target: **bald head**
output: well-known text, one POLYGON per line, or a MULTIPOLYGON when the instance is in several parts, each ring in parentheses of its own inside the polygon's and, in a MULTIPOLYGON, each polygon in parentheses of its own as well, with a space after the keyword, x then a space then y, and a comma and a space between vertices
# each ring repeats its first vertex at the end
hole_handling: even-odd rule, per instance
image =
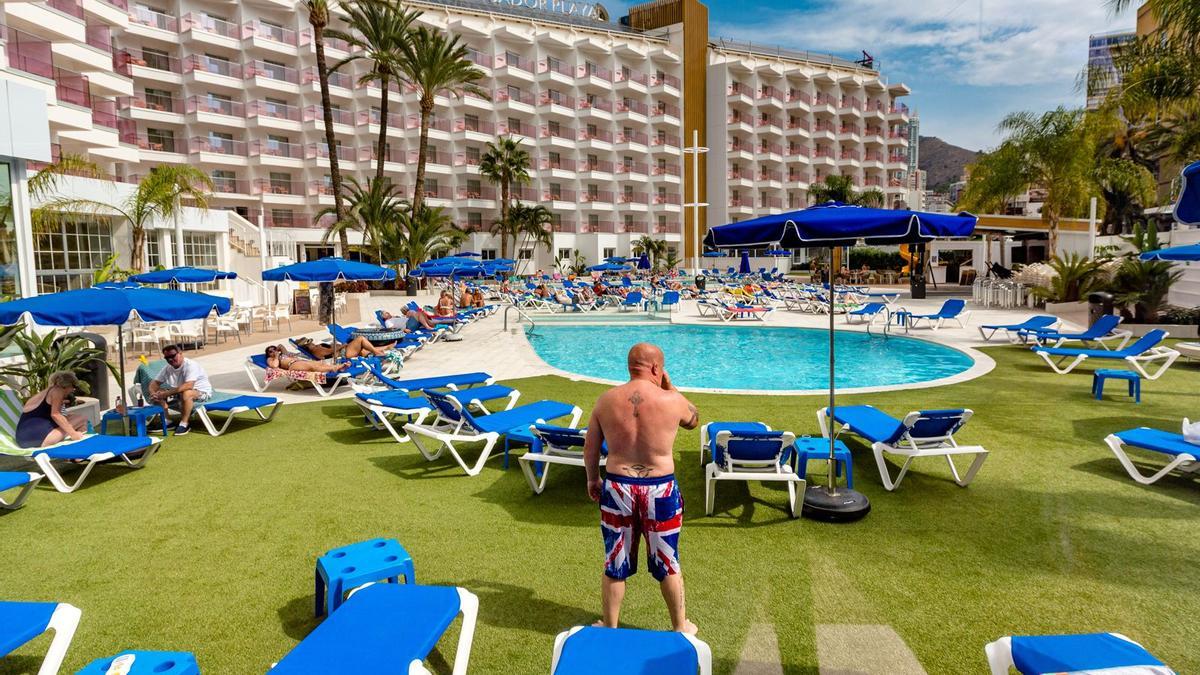
POLYGON ((650 343, 637 343, 630 349, 627 359, 628 369, 631 376, 648 375, 653 375, 657 372, 661 372, 664 366, 664 354, 660 348, 650 343))

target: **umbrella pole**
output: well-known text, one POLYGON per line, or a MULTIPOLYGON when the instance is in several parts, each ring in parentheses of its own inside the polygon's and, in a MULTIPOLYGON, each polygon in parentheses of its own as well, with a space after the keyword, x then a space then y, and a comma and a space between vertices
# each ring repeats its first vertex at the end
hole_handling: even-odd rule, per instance
POLYGON ((118 324, 118 346, 119 360, 120 380, 118 384, 119 390, 118 398, 124 403, 124 409, 122 415, 123 431, 126 436, 129 432, 129 419, 128 415, 129 401, 124 401, 125 391, 125 355, 123 335, 123 324, 118 324))
MULTIPOLYGON (((835 410, 835 323, 834 319, 835 307, 833 278, 831 274, 828 294, 829 322, 829 398, 827 420, 833 421, 835 410)), ((830 496, 837 496, 837 486, 835 479, 836 458, 835 453, 835 434, 829 433, 828 489, 830 496)), ((833 249, 831 248, 831 260, 833 249)))

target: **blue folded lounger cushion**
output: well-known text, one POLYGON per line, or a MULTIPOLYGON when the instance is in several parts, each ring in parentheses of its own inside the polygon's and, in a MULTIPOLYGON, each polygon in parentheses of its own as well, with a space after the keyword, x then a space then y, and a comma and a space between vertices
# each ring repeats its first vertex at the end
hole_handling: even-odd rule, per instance
POLYGON ((31 480, 29 472, 0 472, 0 492, 28 484, 31 480))
POLYGON ((48 626, 51 618, 58 606, 56 602, 24 602, 0 601, 0 632, 0 657, 4 656, 43 633, 48 626))
POLYGON ((837 406, 834 411, 834 419, 842 424, 849 425, 852 432, 872 442, 892 443, 900 438, 904 430, 903 422, 869 405, 854 405, 852 406, 837 406))
POLYGON ((1115 433, 1118 438, 1127 445, 1174 456, 1185 454, 1200 457, 1200 445, 1188 443, 1181 434, 1143 427, 1115 433))
POLYGON ((244 407, 252 410, 255 409, 278 403, 278 399, 274 397, 243 395, 225 397, 203 403, 203 407, 208 411, 227 412, 235 408, 244 407))
MULTIPOLYGON (((399 390, 386 391, 355 394, 357 398, 368 403, 404 410, 430 408, 431 404, 422 396, 411 396, 407 391, 399 390)), ((502 385, 489 385, 453 392, 448 392, 447 396, 463 403, 473 400, 485 401, 508 397, 514 390, 510 387, 502 385)))
POLYGON ((1011 640, 1013 663, 1023 675, 1034 675, 1088 671, 1137 666, 1163 666, 1164 664, 1139 645, 1108 633, 1044 636, 1013 636, 1011 640))
POLYGON ((570 636, 564 645, 560 659, 553 675, 613 674, 628 675, 694 675, 698 668, 698 656, 694 647, 684 636, 676 632, 594 627, 588 626, 570 636))
POLYGON ((502 433, 516 427, 527 426, 538 419, 547 420, 568 416, 574 411, 574 405, 555 401, 544 400, 520 406, 511 410, 493 413, 488 415, 472 416, 476 427, 482 432, 486 433, 491 432, 502 433))
POLYGON ((120 455, 138 451, 150 447, 154 441, 148 437, 95 435, 60 447, 52 447, 34 450, 33 455, 45 454, 52 459, 63 460, 85 460, 94 454, 105 453, 120 455))
POLYGON ((269 672, 273 675, 297 673, 408 673, 408 664, 415 660, 424 660, 460 611, 459 593, 455 587, 380 583, 359 590, 319 625, 269 672))

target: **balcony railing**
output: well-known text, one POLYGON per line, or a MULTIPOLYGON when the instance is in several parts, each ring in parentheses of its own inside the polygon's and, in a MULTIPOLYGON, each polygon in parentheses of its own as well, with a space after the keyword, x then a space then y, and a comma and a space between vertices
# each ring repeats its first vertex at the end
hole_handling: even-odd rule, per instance
POLYGON ((577 102, 577 109, 581 110, 592 109, 596 109, 608 112, 612 112, 613 108, 613 104, 611 100, 595 97, 590 100, 581 97, 577 102))
MULTIPOLYGON (((357 122, 358 126, 370 125, 379 125, 381 118, 381 110, 373 108, 369 110, 360 110, 357 114, 357 122)), ((404 116, 399 113, 388 113, 388 126, 391 128, 404 128, 404 116)))
MULTIPOLYGON (((306 159, 320 158, 327 159, 329 156, 329 149, 325 142, 306 145, 304 155, 306 159)), ((355 149, 347 146, 340 145, 336 147, 339 160, 346 161, 355 161, 357 156, 355 149)))
POLYGON ((884 157, 881 153, 869 151, 865 153, 864 157, 866 161, 877 162, 884 162, 884 157))
MULTIPOLYGON (((402 150, 385 144, 384 155, 384 161, 394 163, 404 163, 408 155, 402 150)), ((358 157, 359 161, 368 161, 375 162, 379 156, 378 147, 375 143, 370 145, 359 148, 358 157)))
MULTIPOLYGON (((434 147, 428 147, 426 153, 426 165, 447 166, 451 158, 448 153, 442 153, 436 152, 434 147)), ((407 162, 411 165, 415 165, 419 159, 419 150, 407 150, 407 162)))
POLYGON ((212 136, 206 137, 193 137, 189 143, 189 152, 193 153, 202 152, 234 156, 247 156, 247 144, 243 141, 212 136))
POLYGON ((431 186, 427 183, 423 187, 422 193, 425 198, 440 199, 448 200, 453 199, 451 187, 445 185, 431 186))
POLYGON ((501 135, 508 135, 521 136, 531 138, 535 136, 536 132, 536 128, 532 125, 524 122, 514 121, 506 121, 499 122, 497 126, 498 130, 501 135))
POLYGON ((53 59, 50 42, 8 27, 2 32, 7 38, 6 50, 9 67, 47 79, 54 79, 53 59))
POLYGON ((677 234, 681 233, 681 223, 663 223, 661 224, 656 224, 654 228, 654 232, 660 234, 669 234, 667 233, 677 234))
POLYGON ((647 105, 639 101, 631 100, 623 100, 616 103, 616 112, 628 112, 642 115, 646 115, 649 109, 647 105))
POLYGON ((576 136, 576 132, 572 127, 566 126, 560 126, 542 125, 539 129, 539 137, 544 138, 550 138, 552 137, 566 139, 574 139, 576 136))
POLYGON ((679 205, 681 202, 680 194, 667 192, 667 193, 656 194, 653 199, 653 204, 658 205, 664 204, 679 205))
POLYGON ((834 154, 831 149, 823 148, 818 148, 814 151, 812 156, 820 158, 833 158, 834 154))
POLYGON ((888 108, 882 101, 876 100, 869 100, 866 104, 865 111, 872 112, 887 112, 888 108))
POLYGON ((113 49, 111 29, 108 25, 102 24, 90 24, 85 27, 85 42, 90 46, 106 53, 112 53, 113 49))
POLYGON ((308 185, 308 196, 331 196, 335 193, 332 184, 325 181, 318 180, 316 181, 310 181, 308 185))
POLYGON ((506 54, 497 54, 494 58, 494 67, 498 69, 506 67, 522 71, 531 74, 533 73, 533 64, 527 59, 518 55, 504 53, 506 54))
POLYGON ((657 74, 650 77, 649 85, 653 87, 662 85, 671 86, 672 88, 679 89, 681 82, 679 78, 673 75, 667 74, 657 74))
POLYGON ((211 178, 215 192, 220 193, 245 194, 250 194, 249 183, 244 180, 240 180, 235 177, 221 177, 213 176, 211 178))
MULTIPOLYGON (((544 157, 539 159, 538 166, 539 170, 556 170, 575 171, 577 166, 575 160, 568 158, 559 158, 555 159, 544 157)), ((584 171, 590 170, 585 166, 584 171)))
POLYGON ((650 78, 646 73, 639 71, 628 69, 620 69, 614 72, 613 81, 618 83, 625 82, 633 82, 643 84, 647 84, 650 78))
POLYGON ((481 160, 478 155, 472 156, 464 152, 456 152, 453 157, 453 166, 478 166, 481 160))
POLYGON ((809 130, 810 126, 807 121, 801 120, 793 120, 788 122, 787 126, 788 130, 795 129, 809 130))
POLYGON ((758 146, 758 153, 763 154, 777 154, 782 155, 782 145, 763 143, 758 146))
POLYGON ((150 110, 158 112, 183 113, 185 108, 183 102, 180 98, 160 95, 149 96, 143 95, 128 97, 118 97, 117 102, 119 110, 137 109, 150 110))
MULTIPOLYGON (((337 71, 328 73, 328 79, 330 87, 338 87, 346 89, 350 89, 354 88, 353 78, 344 72, 337 71)), ((319 73, 315 66, 303 71, 303 77, 302 82, 306 85, 314 82, 319 83, 319 73)), ((389 86, 392 91, 398 91, 398 88, 389 86)))
POLYGON ((827 122, 817 122, 814 126, 814 131, 819 133, 822 132, 834 133, 835 127, 831 124, 827 122))
POLYGON ((514 187, 510 189, 510 197, 524 201, 538 201, 542 195, 539 191, 532 187, 526 186, 522 186, 518 187, 514 187))
POLYGON ((656 176, 664 175, 677 176, 681 175, 678 165, 668 164, 661 166, 655 166, 652 171, 652 174, 656 176))
POLYGON ((250 103, 248 110, 248 117, 254 117, 258 116, 295 121, 301 121, 301 116, 300 109, 296 106, 263 100, 257 100, 250 103))
POLYGON ((664 135, 660 134, 651 139, 650 145, 654 147, 660 147, 664 146, 671 147, 679 147, 680 143, 679 139, 677 137, 670 135, 664 135))
POLYGON ((612 173, 614 170, 614 162, 607 160, 597 160, 592 161, 586 160, 580 163, 580 172, 589 172, 612 173))
MULTIPOLYGON (((576 201, 575 191, 570 189, 545 189, 542 194, 542 201, 563 201, 572 202, 576 201)), ((522 197, 527 199, 529 197, 522 197)))
POLYGON ((268 140, 266 141, 254 141, 251 147, 251 156, 267 156, 296 159, 303 159, 305 155, 303 147, 299 144, 279 141, 268 140))
POLYGON ((838 108, 845 109, 851 109, 862 110, 864 105, 862 100, 854 97, 843 97, 838 108))
POLYGON ((865 135, 870 136, 881 136, 885 133, 882 128, 877 126, 868 126, 865 130, 865 135))
POLYGON ((249 79, 253 77, 264 77, 268 79, 295 84, 300 84, 300 74, 296 69, 259 60, 255 60, 246 64, 245 69, 245 78, 249 79))
POLYGON ((875 177, 869 177, 864 180, 866 186, 871 187, 882 187, 882 179, 875 177))
POLYGON ((742 95, 751 96, 751 89, 747 86, 739 82, 732 82, 727 87, 727 96, 742 95))
MULTIPOLYGON (((352 111, 336 108, 331 110, 332 121, 336 124, 349 125, 353 125, 355 120, 355 115, 352 111)), ((304 122, 313 121, 323 123, 324 119, 324 111, 322 107, 318 106, 309 106, 304 109, 302 118, 304 122)))
POLYGON ((843 125, 839 127, 838 133, 843 134, 850 134, 861 135, 861 128, 855 125, 843 125))
POLYGON ((617 173, 626 175, 633 174, 647 175, 648 171, 648 164, 644 162, 622 162, 618 167, 617 173))
POLYGON ((777 182, 782 181, 782 171, 763 170, 758 173, 758 180, 763 181, 773 181, 777 182))
POLYGON ((242 40, 242 30, 237 24, 221 19, 203 14, 190 13, 183 16, 182 31, 197 30, 237 40, 242 40))
POLYGON ((298 181, 275 179, 256 179, 253 185, 253 194, 295 195, 299 195, 302 184, 298 181))
POLYGON ((769 117, 761 117, 755 125, 760 128, 764 127, 773 126, 782 128, 783 124, 781 118, 767 116, 769 117))
POLYGON ((105 3, 122 10, 127 11, 128 9, 128 4, 127 0, 103 0, 105 3))
POLYGON ((242 79, 243 70, 242 65, 205 55, 193 55, 184 61, 184 72, 200 71, 212 74, 242 79))
POLYGON ((574 109, 576 104, 573 97, 553 92, 543 91, 539 97, 539 104, 543 106, 552 105, 556 105, 574 109))
POLYGON ((579 224, 578 232, 583 233, 616 233, 616 225, 612 221, 602 220, 596 220, 579 224))
POLYGON ((629 191, 627 192, 623 192, 618 195, 618 204, 647 204, 648 200, 648 194, 644 192, 629 191))
POLYGON ((47 5, 63 13, 76 18, 80 20, 84 20, 84 12, 81 3, 77 0, 47 0, 47 5))
POLYGON ((902 114, 908 114, 909 110, 908 106, 904 104, 900 104, 891 106, 888 111, 891 114, 901 113, 902 114))
POLYGON ((787 100, 789 102, 799 101, 810 105, 813 101, 813 97, 809 93, 797 90, 791 90, 788 95, 787 100))
POLYGON ((186 112, 190 114, 201 113, 216 114, 237 117, 245 117, 245 105, 239 102, 211 97, 193 96, 187 100, 186 112))
POLYGON ((456 132, 473 132, 491 135, 495 134, 495 125, 490 122, 482 121, 477 118, 468 118, 464 117, 453 120, 452 125, 452 130, 456 132))
POLYGON ((623 131, 617 134, 616 143, 636 143, 646 145, 649 141, 647 134, 635 131, 627 133, 623 131))
POLYGON ((538 61, 536 73, 541 74, 555 72, 570 77, 574 77, 575 71, 573 67, 560 61, 556 60, 543 59, 538 61))
POLYGON ((86 108, 91 108, 91 100, 88 80, 85 76, 54 67, 53 72, 57 98, 60 103, 66 103, 86 108))
POLYGON ((622 223, 621 227, 621 231, 625 233, 642 234, 647 234, 649 231, 649 227, 648 223, 641 221, 631 221, 622 223))
POLYGON ((128 133, 122 135, 120 139, 122 143, 133 145, 143 150, 158 152, 179 153, 183 152, 185 143, 170 136, 164 136, 160 135, 150 136, 146 134, 128 133))
POLYGON ((134 23, 174 33, 178 31, 178 19, 173 16, 151 10, 141 6, 136 6, 130 15, 130 21, 134 23))
POLYGON ((609 131, 601 129, 594 129, 590 130, 585 128, 579 130, 578 138, 582 141, 586 141, 593 140, 607 143, 611 143, 613 139, 613 134, 609 131))
POLYGON ((483 67, 490 68, 493 66, 494 60, 492 56, 479 51, 475 49, 468 49, 467 55, 467 59, 476 65, 483 67))
POLYGON ((754 208, 753 201, 747 198, 737 197, 731 197, 729 200, 729 207, 733 208, 744 207, 754 208))
MULTIPOLYGON (((428 129, 432 131, 450 132, 452 126, 451 121, 447 119, 432 118, 428 120, 428 129)), ((419 129, 421 124, 421 117, 418 113, 406 116, 405 121, 404 128, 412 130, 419 129)))
POLYGON ((576 76, 579 78, 593 77, 605 81, 611 82, 613 79, 612 71, 602 66, 591 64, 581 64, 576 67, 576 76))
POLYGON ((813 100, 816 105, 824 105, 835 106, 837 102, 836 98, 828 94, 822 93, 817 93, 813 100))
POLYGON ((678 118, 680 115, 680 110, 678 106, 661 101, 658 101, 652 108, 652 115, 656 117, 661 116, 670 116, 678 118))
POLYGON ((294 46, 307 43, 308 33, 302 35, 293 30, 278 26, 272 25, 259 21, 250 21, 243 26, 243 34, 248 38, 255 37, 287 45, 294 46))
POLYGON ((737 111, 735 111, 727 116, 727 124, 739 124, 743 123, 748 125, 751 123, 749 117, 737 111))
POLYGON ((534 105, 535 98, 532 92, 523 90, 515 92, 505 89, 495 89, 492 98, 495 103, 510 102, 514 102, 529 105, 534 105))
POLYGON ((773 100, 777 102, 782 102, 783 96, 781 91, 771 86, 761 86, 757 99, 761 101, 766 100, 773 100))
POLYGON ((118 129, 119 118, 117 114, 118 109, 116 100, 107 98, 92 96, 91 100, 92 118, 93 124, 110 129, 118 129))
POLYGON ((588 190, 580 193, 579 199, 580 203, 605 203, 612 204, 614 197, 612 191, 602 190, 588 190))
POLYGON ((114 68, 120 73, 128 77, 132 76, 131 66, 139 66, 166 72, 179 73, 183 71, 179 59, 163 54, 140 52, 136 53, 124 50, 114 54, 114 68))
POLYGON ((787 155, 795 157, 797 156, 804 157, 810 156, 810 149, 805 145, 789 145, 788 148, 787 155))
POLYGON ((789 172, 788 177, 788 183, 808 183, 810 179, 810 175, 805 172, 789 172))
POLYGON ((769 197, 760 200, 760 203, 763 208, 782 209, 783 204, 782 198, 776 197, 769 197))
POLYGON ((456 195, 458 199, 472 199, 493 200, 497 197, 495 188, 488 186, 459 186, 456 191, 456 195))

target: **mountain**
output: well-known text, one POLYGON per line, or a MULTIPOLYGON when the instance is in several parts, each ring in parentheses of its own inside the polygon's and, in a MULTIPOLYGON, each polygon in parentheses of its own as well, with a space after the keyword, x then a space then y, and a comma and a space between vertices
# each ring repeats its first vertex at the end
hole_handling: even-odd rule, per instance
POLYGON ((976 160, 977 156, 981 153, 950 144, 936 137, 928 136, 920 136, 919 168, 927 172, 926 181, 927 190, 945 191, 950 183, 960 180, 965 167, 976 160))

